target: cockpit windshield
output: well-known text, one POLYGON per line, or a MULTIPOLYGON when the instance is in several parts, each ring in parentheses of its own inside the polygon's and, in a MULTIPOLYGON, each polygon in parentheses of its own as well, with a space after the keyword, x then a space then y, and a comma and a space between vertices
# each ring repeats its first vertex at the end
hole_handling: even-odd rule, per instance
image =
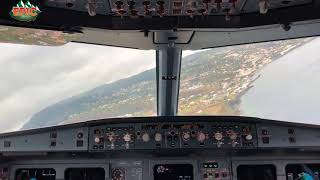
POLYGON ((221 115, 250 116, 285 121, 316 124, 319 124, 320 111, 318 109, 320 106, 319 96, 320 82, 320 56, 318 52, 320 43, 320 38, 305 38, 301 39, 297 39, 269 42, 211 49, 198 52, 184 58, 182 62, 180 90, 179 111, 179 115, 221 115))
POLYGON ((0 46, 0 74, 1 78, 0 97, 0 132, 52 126, 56 125, 79 122, 88 120, 114 117, 139 116, 152 116, 156 115, 156 92, 155 51, 140 50, 73 43, 69 43, 65 45, 53 47, 29 45, 6 44, 2 43, 0 46))
MULTIPOLYGON (((33 45, 22 45, 3 43, 0 46, 0 61, 0 131, 5 132, 17 130, 44 127, 114 117, 134 117, 157 116, 156 61, 156 50, 141 50, 75 43, 69 43, 63 46, 49 47, 33 45)), ((279 120, 318 124, 319 110, 320 69, 319 52, 320 38, 304 38, 216 48, 197 51, 183 51, 180 86, 178 115, 220 115, 251 116, 279 120)))

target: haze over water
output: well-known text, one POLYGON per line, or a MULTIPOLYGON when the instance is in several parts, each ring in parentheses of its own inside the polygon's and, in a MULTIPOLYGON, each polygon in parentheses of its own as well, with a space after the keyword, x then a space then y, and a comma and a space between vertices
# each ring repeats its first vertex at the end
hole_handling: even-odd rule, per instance
POLYGON ((240 108, 243 116, 251 116, 285 121, 307 123, 316 124, 320 124, 320 42, 320 38, 318 38, 294 50, 276 60, 268 65, 260 72, 261 76, 253 83, 253 87, 246 92, 241 98, 240 108))

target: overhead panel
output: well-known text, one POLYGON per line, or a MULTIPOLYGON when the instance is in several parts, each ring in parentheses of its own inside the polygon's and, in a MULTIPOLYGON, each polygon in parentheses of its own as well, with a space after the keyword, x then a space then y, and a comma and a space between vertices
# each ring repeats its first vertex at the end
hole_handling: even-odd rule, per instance
POLYGON ((93 15, 98 14, 107 15, 111 15, 111 12, 108 0, 64 0, 46 0, 45 3, 46 6, 71 10, 75 11, 88 12, 89 6, 94 6, 95 8, 95 14, 90 14, 93 15))
MULTIPOLYGON (((275 9, 284 8, 301 5, 310 4, 312 3, 312 0, 266 0, 266 5, 268 9, 275 9)), ((243 3, 241 7, 241 13, 250 13, 259 11, 260 9, 259 4, 260 6, 263 5, 256 0, 245 0, 247 1, 243 1, 243 3)), ((263 0, 262 1, 259 2, 263 2, 263 0)))
POLYGON ((226 20, 229 20, 229 16, 255 12, 266 13, 268 9, 275 9, 310 4, 312 3, 312 0, 45 0, 45 6, 67 9, 77 11, 87 12, 92 16, 98 14, 102 15, 123 16, 129 16, 133 18, 137 18, 142 16, 146 17, 159 16, 161 17, 166 16, 191 16, 222 15, 226 16, 226 20))

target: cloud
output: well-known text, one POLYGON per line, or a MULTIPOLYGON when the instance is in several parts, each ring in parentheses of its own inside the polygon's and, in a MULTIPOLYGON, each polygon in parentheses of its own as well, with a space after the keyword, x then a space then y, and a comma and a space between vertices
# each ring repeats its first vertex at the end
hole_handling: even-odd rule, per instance
POLYGON ((145 70, 155 67, 155 51, 146 51, 130 49, 111 47, 81 44, 75 43, 70 43, 63 46, 53 47, 34 46, 26 45, 0 44, 0 81, 0 132, 16 130, 36 113, 47 106, 67 98, 89 90, 101 85, 136 74, 145 70))

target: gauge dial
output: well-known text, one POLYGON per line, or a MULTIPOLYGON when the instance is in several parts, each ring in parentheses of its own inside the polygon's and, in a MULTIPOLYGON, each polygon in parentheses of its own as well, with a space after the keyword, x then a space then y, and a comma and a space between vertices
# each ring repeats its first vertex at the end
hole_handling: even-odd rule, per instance
POLYGON ((155 136, 155 141, 158 142, 162 141, 162 134, 160 133, 156 133, 155 136))
POLYGON ((191 137, 189 132, 183 132, 182 135, 182 139, 185 141, 189 141, 191 137))
POLYGON ((198 132, 197 135, 197 140, 200 142, 204 142, 206 138, 206 135, 202 132, 198 132))
POLYGON ((142 140, 145 142, 149 142, 150 138, 150 135, 148 133, 144 133, 142 136, 142 140))
POLYGON ((218 141, 222 140, 223 136, 222 133, 218 132, 217 131, 214 135, 215 139, 218 141))
POLYGON ((126 133, 123 137, 123 140, 126 142, 130 142, 131 140, 131 135, 127 133, 127 135, 126 133))

